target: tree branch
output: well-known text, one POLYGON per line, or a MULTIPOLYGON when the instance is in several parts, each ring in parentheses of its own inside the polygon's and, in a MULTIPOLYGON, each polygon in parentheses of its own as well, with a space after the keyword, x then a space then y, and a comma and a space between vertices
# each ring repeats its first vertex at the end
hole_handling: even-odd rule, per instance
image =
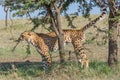
POLYGON ((56 28, 57 24, 55 20, 52 12, 51 9, 50 5, 45 5, 46 8, 50 16, 52 23, 52 25, 57 36, 58 35, 59 35, 58 29, 56 28))
POLYGON ((54 9, 55 7, 55 12, 56 12, 60 11, 58 10, 59 8, 57 6, 57 0, 55 0, 53 3, 54 9))
POLYGON ((100 0, 95 0, 95 1, 100 7, 101 3, 100 0))
POLYGON ((57 0, 55 0, 53 4, 56 11, 59 11, 61 10, 63 2, 64 2, 64 0, 60 0, 60 3, 58 7, 57 4, 57 0), (58 10, 58 9, 59 9, 60 10, 58 10))
POLYGON ((113 0, 108 0, 109 7, 110 11, 112 14, 112 16, 115 16, 117 12, 116 13, 117 9, 115 7, 115 1, 113 0))
POLYGON ((64 0, 60 0, 60 3, 58 7, 60 11, 61 10, 63 2, 64 2, 64 0))

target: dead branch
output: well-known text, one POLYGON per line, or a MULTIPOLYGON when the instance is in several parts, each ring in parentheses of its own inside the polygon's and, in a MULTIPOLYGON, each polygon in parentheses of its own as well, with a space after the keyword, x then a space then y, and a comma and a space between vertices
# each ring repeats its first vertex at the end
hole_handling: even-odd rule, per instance
POLYGON ((16 39, 17 43, 16 44, 11 51, 14 52, 16 48, 20 42, 20 36, 17 41, 16 39))

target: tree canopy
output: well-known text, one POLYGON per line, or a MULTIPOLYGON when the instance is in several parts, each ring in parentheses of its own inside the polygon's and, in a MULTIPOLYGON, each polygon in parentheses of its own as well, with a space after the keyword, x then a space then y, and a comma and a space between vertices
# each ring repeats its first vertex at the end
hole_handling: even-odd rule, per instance
MULTIPOLYGON (((83 13, 81 14, 85 17, 89 17, 90 16, 90 12, 93 8, 97 6, 100 7, 100 2, 101 4, 102 0, 98 1, 100 0, 3 0, 2 4, 4 5, 2 6, 9 8, 9 11, 14 13, 13 14, 12 16, 14 17, 17 16, 17 17, 21 17, 25 16, 29 18, 34 24, 33 30, 40 25, 44 26, 46 23, 50 22, 49 18, 50 19, 47 11, 45 5, 51 5, 48 7, 51 7, 52 11, 52 12, 55 16, 55 9, 53 5, 54 1, 57 1, 58 8, 59 7, 62 5, 62 7, 60 11, 61 14, 65 14, 63 15, 67 17, 65 18, 69 18, 69 14, 66 12, 69 8, 70 5, 74 3, 74 4, 78 4, 78 11, 71 14, 77 15, 76 16, 80 14, 78 13, 83 13), (30 15, 36 13, 38 14, 34 15, 34 17, 30 15)), ((71 26, 75 27, 72 25, 71 25, 71 26)), ((70 22, 69 20, 68 22, 70 22)))

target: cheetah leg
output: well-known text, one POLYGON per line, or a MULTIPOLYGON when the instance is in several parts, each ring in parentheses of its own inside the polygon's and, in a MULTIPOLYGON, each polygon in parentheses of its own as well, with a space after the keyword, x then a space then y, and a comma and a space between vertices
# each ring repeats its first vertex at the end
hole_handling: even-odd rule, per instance
POLYGON ((85 63, 86 66, 84 67, 88 68, 89 66, 89 60, 87 59, 85 63))
POLYGON ((46 64, 47 66, 51 66, 52 62, 51 57, 47 55, 46 56, 42 56, 42 63, 46 64))
POLYGON ((90 67, 89 66, 89 61, 86 56, 87 55, 82 53, 80 56, 81 58, 80 57, 79 61, 81 64, 81 68, 85 67, 86 68, 90 67))
POLYGON ((81 65, 82 68, 84 66, 86 69, 89 65, 89 63, 87 62, 89 62, 85 53, 84 54, 84 49, 82 44, 81 41, 82 40, 76 40, 71 43, 73 44, 76 56, 76 57, 78 61, 81 65))
POLYGON ((68 60, 70 61, 72 59, 71 54, 73 52, 69 51, 69 56, 68 60))
POLYGON ((44 49, 41 49, 41 48, 36 48, 39 54, 42 56, 42 66, 43 66, 43 68, 47 68, 47 67, 50 67, 52 63, 52 60, 50 55, 49 52, 45 48, 44 49), (44 49, 45 49, 45 50, 44 49))

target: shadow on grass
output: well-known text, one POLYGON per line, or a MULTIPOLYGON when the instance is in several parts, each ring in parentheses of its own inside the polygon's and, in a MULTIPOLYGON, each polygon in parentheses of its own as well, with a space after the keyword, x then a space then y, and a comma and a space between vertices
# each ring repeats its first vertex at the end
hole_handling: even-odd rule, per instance
MULTIPOLYGON (((4 74, 6 75, 10 74, 15 70, 12 68, 12 64, 14 64, 15 68, 17 69, 17 73, 21 76, 34 76, 32 77, 37 76, 42 76, 47 74, 50 75, 48 74, 53 74, 54 71, 54 74, 59 73, 67 73, 71 75, 74 73, 78 72, 82 73, 83 76, 85 74, 86 76, 86 73, 84 73, 84 69, 82 68, 80 68, 80 67, 76 61, 69 61, 67 62, 66 62, 62 64, 56 63, 58 62, 53 62, 53 63, 52 67, 46 70, 47 71, 43 70, 43 69, 41 65, 41 62, 6 62, 0 63, 0 74, 4 74)), ((91 75, 91 73, 94 75, 104 74, 103 73, 107 75, 110 73, 112 73, 112 72, 111 68, 107 65, 107 62, 101 62, 93 61, 95 62, 90 62, 89 68, 87 72, 87 74, 91 75)))
POLYGON ((48 74, 54 69, 56 69, 54 68, 60 64, 61 63, 55 62, 52 63, 52 67, 48 68, 44 70, 42 66, 41 67, 42 63, 40 62, 31 62, 28 61, 24 62, 1 62, 0 65, 0 74, 7 75, 8 75, 12 73, 18 71, 16 72, 22 76, 35 76, 39 75, 48 74))
POLYGON ((5 74, 6 75, 11 73, 15 70, 17 70, 18 73, 23 76, 30 75, 34 75, 39 71, 43 71, 43 69, 41 65, 41 62, 2 62, 4 63, 0 63, 0 74, 5 74), (13 68, 13 66, 14 66, 14 67, 13 68))
MULTIPOLYGON (((26 70, 31 68, 32 70, 32 68, 35 69, 35 68, 43 70, 42 69, 41 62, 31 62, 28 61, 24 62, 4 62, 2 63, 1 61, 0 66, 0 71, 8 71, 12 69, 11 64, 14 64, 17 69, 19 69, 26 70)), ((99 67, 108 67, 107 62, 99 62, 95 61, 97 62, 93 61, 95 62, 91 62, 90 61, 89 68, 93 69, 91 68, 96 69, 99 67)), ((78 66, 77 62, 73 61, 68 61, 70 62, 66 62, 60 65, 63 67, 66 66, 75 66, 73 67, 78 66)), ((60 64, 56 62, 53 62, 53 68, 54 68, 58 65, 60 64)), ((80 67, 80 66, 79 65, 79 67, 80 67)))

